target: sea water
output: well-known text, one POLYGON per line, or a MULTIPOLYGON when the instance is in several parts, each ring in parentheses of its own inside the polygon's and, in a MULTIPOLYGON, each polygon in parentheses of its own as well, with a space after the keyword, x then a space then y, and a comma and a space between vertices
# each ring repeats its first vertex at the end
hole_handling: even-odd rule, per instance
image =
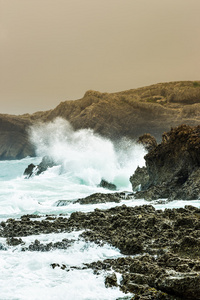
MULTIPOLYGON (((123 200, 119 203, 88 204, 88 205, 73 204, 74 200, 85 197, 97 192, 104 193, 111 192, 98 186, 102 178, 117 185, 118 191, 132 191, 129 179, 137 167, 145 164, 144 157, 146 153, 143 147, 130 140, 124 139, 114 144, 110 141, 94 134, 92 130, 87 129, 76 131, 72 129, 68 122, 58 119, 48 124, 39 124, 30 129, 30 138, 36 149, 37 157, 10 161, 0 161, 0 222, 12 218, 18 218, 25 214, 33 214, 41 216, 48 214, 58 215, 63 214, 68 218, 73 211, 80 211, 87 212, 92 211, 96 208, 105 209, 118 205, 124 204, 131 206, 147 204, 145 200, 139 199, 123 200), (45 155, 52 157, 57 164, 38 176, 34 176, 28 179, 23 175, 25 168, 30 164, 39 164, 45 155), (56 206, 58 200, 67 200, 67 206, 56 206)), ((0 250, 0 300, 42 299, 93 300, 116 299, 125 295, 117 288, 105 288, 104 282, 107 272, 96 276, 90 269, 84 270, 69 268, 74 267, 80 268, 84 264, 108 258, 116 258, 122 256, 118 249, 106 244, 103 247, 77 238, 81 232, 70 232, 72 233, 44 234, 36 236, 21 237, 27 248, 37 238, 42 244, 59 241, 65 238, 76 240, 71 246, 64 250, 57 249, 47 252, 39 252, 21 251, 22 245, 11 247, 7 246, 5 238, 0 238, 0 244, 4 250, 0 250), (68 271, 51 267, 52 263, 64 264, 68 267, 68 271)), ((189 204, 200 207, 199 201, 179 201, 168 202, 152 202, 155 208, 159 209, 179 207, 189 204)), ((120 282, 120 274, 116 275, 120 282)))

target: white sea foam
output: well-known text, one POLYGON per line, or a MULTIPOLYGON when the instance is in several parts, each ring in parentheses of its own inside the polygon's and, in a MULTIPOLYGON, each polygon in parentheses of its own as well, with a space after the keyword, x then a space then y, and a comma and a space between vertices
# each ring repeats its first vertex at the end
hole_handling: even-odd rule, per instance
POLYGON ((32 127, 30 131, 32 143, 35 145, 38 156, 43 156, 48 155, 61 165, 60 172, 63 173, 67 173, 70 178, 78 183, 89 185, 95 185, 99 184, 102 178, 117 185, 119 187, 125 187, 130 186, 129 177, 138 166, 144 166, 144 158, 145 151, 143 147, 130 140, 125 139, 118 143, 117 147, 109 140, 99 136, 90 129, 83 129, 76 131, 73 130, 71 126, 67 121, 57 117, 57 119, 47 124, 41 124, 32 127))
MULTIPOLYGON (((0 261, 1 265, 0 288, 1 286, 0 299, 28 299, 32 300, 39 299, 76 299, 78 300, 107 299, 113 300, 124 294, 117 289, 106 289, 104 283, 106 273, 95 276, 92 270, 72 270, 68 271, 58 268, 52 269, 51 263, 65 264, 68 270, 70 266, 82 267, 84 263, 90 263, 98 260, 102 260, 108 257, 112 258, 116 258, 121 256, 118 250, 108 245, 100 247, 92 243, 88 243, 83 240, 78 240, 78 235, 82 232, 74 232, 70 233, 53 234, 28 237, 22 237, 26 247, 36 238, 43 243, 59 241, 65 238, 77 240, 72 246, 65 250, 58 250, 47 252, 21 252, 21 246, 10 248, 6 251, 2 251, 0 261)), ((2 242, 2 237, 0 242, 2 242)))
MULTIPOLYGON (((157 209, 182 207, 188 204, 200 207, 199 201, 186 201, 160 202, 156 201, 149 203, 142 199, 137 199, 124 200, 119 203, 106 203, 82 205, 78 203, 73 204, 73 200, 84 197, 96 192, 107 193, 107 190, 97 186, 102 178, 117 185, 119 191, 125 190, 131 191, 129 178, 138 166, 143 166, 145 150, 134 142, 129 140, 123 140, 116 146, 112 142, 97 135, 91 130, 80 130, 75 132, 67 122, 60 118, 48 124, 40 124, 31 128, 31 138, 37 150, 38 157, 12 161, 0 161, 0 221, 10 218, 17 218, 24 214, 65 214, 67 218, 72 212, 77 211, 89 212, 96 208, 105 209, 115 206, 125 204, 129 206, 152 204, 157 209), (46 154, 50 156, 59 164, 49 169, 42 174, 26 180, 23 175, 24 170, 31 163, 38 165, 46 154), (68 205, 59 207, 54 204, 59 200, 68 200, 68 205)), ((108 245, 101 247, 78 239, 79 232, 55 234, 21 237, 27 246, 36 239, 43 243, 55 242, 67 238, 76 240, 72 246, 65 250, 55 250, 48 252, 21 252, 21 245, 14 247, 7 247, 5 238, 0 238, 0 243, 8 248, 8 250, 1 250, 0 263, 1 267, 0 278, 0 300, 37 300, 41 299, 72 300, 113 300, 124 295, 118 288, 106 289, 104 283, 106 274, 94 275, 92 270, 72 270, 68 272, 59 268, 52 269, 50 265, 55 262, 69 266, 80 266, 84 263, 122 256, 118 250, 108 245)))

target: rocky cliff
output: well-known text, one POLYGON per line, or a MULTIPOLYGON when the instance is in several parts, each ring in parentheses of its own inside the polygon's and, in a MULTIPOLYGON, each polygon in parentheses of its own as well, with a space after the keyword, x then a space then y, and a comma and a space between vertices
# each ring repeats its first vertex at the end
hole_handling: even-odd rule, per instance
POLYGON ((145 157, 146 167, 138 168, 133 176, 130 179, 134 190, 139 183, 141 186, 141 191, 136 193, 136 198, 143 198, 150 200, 161 198, 167 198, 171 200, 176 199, 183 199, 187 200, 196 199, 200 199, 200 126, 193 127, 186 125, 183 125, 173 128, 168 132, 163 134, 161 143, 153 148, 149 152, 145 157))
POLYGON ((35 154, 33 146, 30 144, 28 136, 27 129, 32 123, 30 120, 23 120, 23 118, 17 116, 7 115, 0 115, 0 158, 1 160, 12 159, 19 159, 23 158, 27 156, 34 156, 35 154))
POLYGON ((159 142, 163 132, 170 130, 170 128, 184 123, 193 126, 200 124, 200 81, 196 82, 186 82, 176 82, 155 84, 151 86, 134 89, 116 93, 102 93, 95 91, 87 91, 82 99, 70 101, 61 102, 56 108, 46 112, 40 112, 30 115, 28 114, 20 116, 0 115, 0 159, 22 158, 27 155, 34 155, 34 150, 29 143, 28 139, 27 128, 32 124, 39 121, 47 122, 51 121, 57 117, 62 117, 70 122, 75 129, 86 128, 92 128, 95 132, 112 139, 116 139, 124 136, 136 139, 144 133, 149 133, 154 136, 159 142))

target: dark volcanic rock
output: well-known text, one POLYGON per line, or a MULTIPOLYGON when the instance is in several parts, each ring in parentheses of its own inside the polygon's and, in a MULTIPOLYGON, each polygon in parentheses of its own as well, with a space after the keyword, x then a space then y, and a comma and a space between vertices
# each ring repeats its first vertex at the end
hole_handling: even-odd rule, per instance
POLYGON ((171 131, 163 134, 162 143, 149 152, 145 157, 146 164, 146 168, 138 168, 133 176, 130 179, 134 190, 136 185, 140 182, 142 190, 136 193, 136 198, 144 198, 148 200, 161 198, 178 199, 200 199, 200 126, 192 127, 185 125, 181 125, 181 126, 171 129, 171 131), (144 174, 144 178, 142 178, 142 174, 144 174))
POLYGON ((66 249, 70 247, 73 244, 74 240, 63 239, 63 240, 59 242, 43 244, 39 242, 41 241, 36 240, 28 247, 24 247, 23 246, 22 251, 39 251, 43 252, 50 251, 54 249, 66 249))
MULTIPOLYGON (((114 259, 108 259, 87 264, 82 267, 71 267, 74 268, 92 268, 97 276, 102 270, 105 275, 105 282, 107 287, 118 285, 114 274, 108 275, 112 272, 122 274, 121 281, 119 285, 120 289, 125 293, 129 292, 135 295, 133 299, 163 299, 167 300, 190 299, 200 299, 199 286, 200 288, 200 262, 199 258, 200 248, 200 209, 192 206, 185 206, 185 208, 174 209, 156 210, 152 205, 146 205, 135 207, 128 207, 123 205, 105 210, 96 209, 91 213, 73 212, 69 218, 63 216, 55 217, 48 217, 44 220, 32 219, 28 215, 16 220, 12 219, 0 223, 0 236, 7 238, 15 245, 22 241, 20 237, 35 234, 57 232, 69 232, 73 230, 84 230, 79 237, 96 243, 100 246, 106 243, 118 248, 123 255, 133 255, 138 254, 134 257, 127 256, 114 259)), ((45 245, 36 240, 25 250, 34 251, 45 251, 67 247, 72 243, 68 240, 55 243, 50 243, 45 245)), ((56 262, 52 264, 52 268, 59 267, 66 271, 70 271, 66 265, 59 265, 56 262)))
POLYGON ((29 178, 34 175, 39 175, 47 170, 47 169, 57 165, 50 157, 46 156, 44 156, 40 164, 36 166, 33 164, 27 165, 29 166, 25 169, 24 174, 27 177, 25 178, 29 178))
POLYGON ((172 276, 164 276, 164 278, 160 277, 157 281, 156 279, 156 286, 161 290, 173 295, 181 297, 181 299, 189 299, 191 300, 200 299, 200 274, 196 273, 190 273, 186 274, 172 274, 172 276))
MULTIPOLYGON (((172 299, 176 300, 180 299, 200 299, 200 295, 199 291, 200 287, 199 283, 200 279, 200 273, 192 271, 189 266, 195 263, 193 261, 188 259, 186 263, 188 267, 187 271, 183 271, 179 272, 175 271, 175 265, 181 264, 181 260, 176 256, 173 257, 174 261, 179 261, 178 263, 169 265, 167 262, 161 264, 165 255, 159 255, 157 259, 149 255, 142 255, 135 258, 130 257, 126 257, 115 259, 107 259, 103 261, 98 261, 90 264, 86 264, 88 267, 93 269, 95 274, 99 274, 102 270, 104 272, 113 270, 122 274, 122 278, 119 286, 122 291, 126 293, 128 292, 136 294, 133 299, 172 299)), ((106 284, 110 279, 111 285, 116 283, 114 273, 111 275, 109 274, 106 278, 106 284)))
POLYGON ((74 203, 87 204, 96 204, 101 203, 114 202, 119 203, 120 201, 130 197, 130 195, 127 195, 127 197, 125 192, 121 192, 119 193, 106 193, 108 194, 100 193, 95 193, 91 195, 84 198, 79 199, 74 202, 74 203))
POLYGON ((110 287, 116 287, 118 286, 117 281, 117 277, 115 273, 111 273, 113 274, 109 274, 105 279, 105 285, 107 288, 110 287))
POLYGON ((139 137, 139 139, 137 141, 138 143, 143 145, 148 152, 149 152, 154 149, 157 145, 157 141, 156 141, 155 137, 151 136, 151 135, 147 133, 139 137))
POLYGON ((101 187, 111 190, 116 190, 117 188, 115 184, 105 181, 107 180, 102 179, 99 185, 99 187, 101 187))
POLYGON ((6 238, 8 239, 6 240, 8 245, 11 246, 16 246, 24 243, 21 238, 20 238, 8 237, 10 238, 6 238))
POLYGON ((23 175, 27 176, 25 177, 27 178, 31 177, 34 173, 34 170, 36 166, 33 164, 29 164, 27 168, 25 170, 23 175))
POLYGON ((131 181, 133 191, 134 191, 140 188, 140 189, 144 190, 146 186, 148 183, 149 179, 149 175, 147 169, 148 168, 142 167, 137 167, 134 174, 130 177, 130 183, 131 181))

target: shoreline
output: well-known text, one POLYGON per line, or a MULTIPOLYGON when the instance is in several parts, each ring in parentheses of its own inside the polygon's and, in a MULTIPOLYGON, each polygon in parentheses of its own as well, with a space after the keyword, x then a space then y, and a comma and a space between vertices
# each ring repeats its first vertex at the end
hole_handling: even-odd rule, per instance
MULTIPOLYGON (((146 294, 153 299, 195 299, 199 299, 200 291, 200 261, 199 257, 200 247, 200 209, 189 205, 184 208, 157 210, 151 205, 145 205, 133 207, 128 207, 124 205, 104 210, 96 209, 92 212, 87 213, 77 212, 72 213, 69 218, 62 216, 55 217, 46 215, 46 218, 41 220, 33 215, 26 215, 17 220, 9 219, 5 222, 1 222, 0 236, 6 238, 9 247, 13 247, 17 245, 22 245, 23 251, 52 251, 57 248, 64 249, 72 244, 74 240, 63 240, 53 244, 52 243, 44 245, 36 240, 27 248, 23 241, 23 236, 33 235, 31 234, 70 232, 79 230, 83 230, 79 238, 89 242, 95 242, 99 247, 107 243, 119 249, 124 258, 112 259, 107 259, 104 261, 99 261, 83 266, 83 268, 92 268, 95 274, 106 272, 105 279, 105 287, 110 288, 116 286, 120 288, 124 293, 132 293, 135 295, 130 299, 145 299, 146 294), (116 271, 123 277, 119 285, 116 280, 116 271), (112 276, 109 274, 112 269, 112 276)), ((55 256, 55 260, 51 266, 53 269, 58 267, 67 272, 67 266, 58 264, 55 256)))

